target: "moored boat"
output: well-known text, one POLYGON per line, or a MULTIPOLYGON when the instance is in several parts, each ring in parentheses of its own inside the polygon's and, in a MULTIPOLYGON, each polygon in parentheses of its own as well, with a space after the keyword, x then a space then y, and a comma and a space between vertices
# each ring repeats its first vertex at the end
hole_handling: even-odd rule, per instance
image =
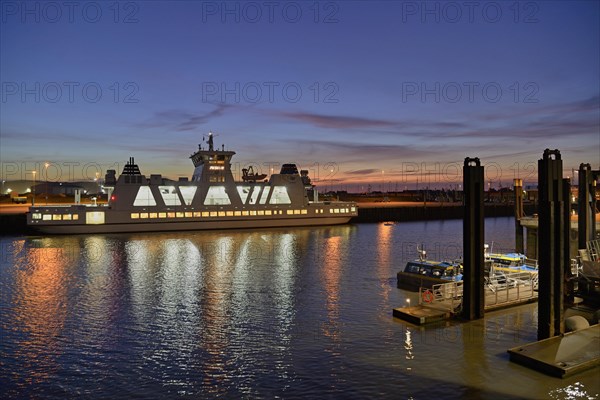
POLYGON ((459 262, 438 261, 426 260, 426 250, 416 249, 419 253, 419 258, 415 260, 407 262, 404 270, 397 273, 397 284, 399 288, 414 290, 418 290, 420 287, 425 288, 431 288, 433 285, 455 281, 462 281, 462 266, 459 262))
POLYGON ((518 253, 493 253, 489 252, 489 247, 486 243, 484 246, 484 257, 486 265, 486 271, 499 271, 507 273, 518 272, 525 272, 533 274, 538 274, 538 269, 537 260, 527 258, 524 254, 518 253))

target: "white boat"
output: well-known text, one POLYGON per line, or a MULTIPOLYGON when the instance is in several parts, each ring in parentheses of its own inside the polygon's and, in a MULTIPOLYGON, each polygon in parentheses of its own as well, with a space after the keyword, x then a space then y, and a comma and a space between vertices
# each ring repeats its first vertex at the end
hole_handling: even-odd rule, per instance
POLYGON ((137 232, 280 227, 310 226, 344 224, 358 214, 356 202, 320 201, 306 170, 299 172, 294 164, 283 164, 280 174, 272 174, 268 180, 246 179, 240 182, 235 182, 231 169, 231 160, 235 152, 222 149, 214 149, 213 136, 209 133, 206 148, 199 147, 190 157, 195 167, 192 179, 184 178, 173 181, 158 175, 143 176, 132 157, 117 180, 115 170, 107 170, 104 186, 109 192, 108 204, 53 206, 31 206, 27 215, 28 226, 40 232, 53 234, 137 232), (310 190, 314 195, 309 198, 310 190))

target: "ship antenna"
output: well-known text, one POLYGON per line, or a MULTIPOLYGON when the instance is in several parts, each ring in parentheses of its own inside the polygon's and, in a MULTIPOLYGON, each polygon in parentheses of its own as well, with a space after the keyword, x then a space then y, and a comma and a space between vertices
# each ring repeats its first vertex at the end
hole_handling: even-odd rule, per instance
POLYGON ((419 261, 425 261, 426 259, 426 251, 424 250, 424 246, 425 245, 421 244, 421 250, 417 245, 417 251, 419 254, 419 261))
POLYGON ((214 151, 213 142, 213 133, 209 131, 208 138, 209 151, 214 151))

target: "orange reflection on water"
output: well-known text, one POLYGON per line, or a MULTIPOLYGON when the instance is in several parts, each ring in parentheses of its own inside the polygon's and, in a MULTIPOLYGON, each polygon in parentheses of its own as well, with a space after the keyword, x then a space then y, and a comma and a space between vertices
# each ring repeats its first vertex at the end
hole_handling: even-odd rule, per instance
POLYGON ((341 264, 343 256, 342 251, 342 238, 338 236, 326 238, 325 245, 325 253, 323 269, 325 287, 327 298, 327 304, 328 324, 323 326, 323 331, 324 335, 338 341, 340 328, 338 326, 339 314, 339 292, 341 273, 341 264))
POLYGON ((18 360, 24 364, 28 373, 28 377, 18 377, 30 384, 34 384, 49 377, 56 368, 56 358, 60 356, 59 338, 63 330, 67 312, 67 292, 64 251, 59 248, 28 248, 25 256, 21 258, 23 266, 17 268, 16 285, 16 292, 14 310, 16 323, 21 331, 25 334, 16 352, 18 360))
POLYGON ((377 269, 378 277, 381 283, 383 301, 387 304, 392 287, 388 284, 387 280, 390 275, 389 271, 392 246, 392 238, 393 226, 387 225, 379 223, 377 232, 378 236, 377 247, 377 269))

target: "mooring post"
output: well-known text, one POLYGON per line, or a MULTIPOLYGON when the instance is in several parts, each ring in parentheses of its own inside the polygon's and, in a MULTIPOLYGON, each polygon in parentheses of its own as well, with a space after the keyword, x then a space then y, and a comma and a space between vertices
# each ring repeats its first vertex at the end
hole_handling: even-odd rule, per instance
POLYGON ((463 169, 464 203, 463 236, 463 259, 464 263, 463 288, 463 303, 462 318, 469 320, 483 318, 485 302, 484 291, 484 187, 484 167, 482 167, 478 158, 465 158, 463 169))
POLYGON ((538 340, 544 339, 559 335, 564 332, 564 286, 565 272, 569 266, 569 231, 570 227, 569 214, 569 193, 563 189, 565 185, 562 176, 562 163, 560 151, 545 149, 543 158, 538 161, 539 220, 538 237, 539 276, 538 319, 538 340))
POLYGON ((587 242, 595 238, 595 193, 594 180, 592 174, 591 165, 582 163, 579 167, 578 192, 578 249, 586 249, 587 242))
POLYGON ((520 221, 524 215, 523 206, 523 183, 522 179, 515 178, 514 181, 514 199, 515 207, 514 211, 515 219, 515 251, 518 253, 524 254, 524 231, 520 221))

